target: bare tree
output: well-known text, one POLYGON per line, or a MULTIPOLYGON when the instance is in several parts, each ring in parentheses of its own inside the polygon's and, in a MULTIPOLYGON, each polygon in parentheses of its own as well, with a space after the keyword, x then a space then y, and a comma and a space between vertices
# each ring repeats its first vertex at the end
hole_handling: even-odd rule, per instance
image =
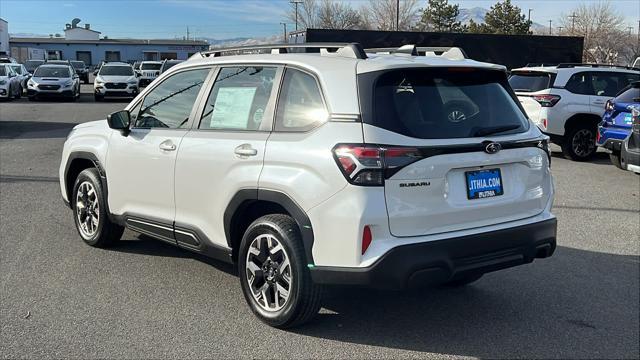
POLYGON ((560 21, 564 35, 579 36, 584 36, 584 44, 583 61, 587 62, 606 63, 616 63, 626 50, 625 48, 630 44, 620 40, 625 37, 624 30, 624 19, 623 15, 615 11, 610 2, 597 2, 599 3, 581 4, 575 8, 571 14, 564 14, 560 21))
POLYGON ((325 29, 358 29, 362 28, 363 22, 362 16, 348 4, 329 0, 323 0, 319 7, 318 13, 319 27, 325 29))
MULTIPOLYGON (((297 16, 299 30, 304 30, 307 28, 318 28, 320 22, 319 17, 319 12, 320 2, 317 0, 302 0, 302 2, 298 4, 298 18, 297 16)), ((295 4, 292 3, 289 10, 287 11, 286 18, 292 23, 296 23, 296 15, 295 4)))
POLYGON ((370 0, 367 4, 362 7, 363 17, 367 28, 378 30, 396 30, 396 17, 399 12, 399 30, 408 30, 412 29, 417 20, 418 16, 417 0, 401 0, 399 10, 397 12, 397 0, 370 0))

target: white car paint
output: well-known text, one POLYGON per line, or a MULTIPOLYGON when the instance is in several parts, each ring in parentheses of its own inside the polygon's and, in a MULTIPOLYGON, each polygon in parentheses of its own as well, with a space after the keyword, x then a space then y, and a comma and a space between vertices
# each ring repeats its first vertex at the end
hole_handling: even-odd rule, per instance
MULTIPOLYGON (((190 67, 232 64, 285 64, 317 73, 330 117, 329 121, 310 131, 298 133, 223 131, 203 131, 195 129, 133 129, 127 135, 108 128, 105 121, 77 126, 65 143, 60 171, 62 197, 68 201, 65 170, 70 152, 85 151, 96 155, 107 174, 109 209, 113 215, 136 214, 171 223, 195 226, 202 231, 213 245, 226 246, 227 241, 223 227, 223 214, 230 200, 238 190, 258 188, 278 191, 287 194, 309 217, 314 231, 313 257, 316 265, 363 268, 369 266, 390 250, 402 245, 432 241, 531 224, 554 218, 550 210, 553 199, 553 184, 546 153, 542 149, 534 148, 504 150, 495 156, 480 152, 436 156, 416 162, 391 177, 384 187, 362 187, 349 184, 339 169, 332 155, 332 148, 338 143, 373 143, 412 146, 438 146, 455 143, 480 143, 484 138, 462 139, 418 140, 343 118, 345 113, 358 119, 360 112, 356 82, 358 60, 298 54, 246 56, 194 59, 173 67, 139 95, 126 109, 133 110, 154 87, 177 72, 190 67), (463 198, 463 172, 482 166, 500 167, 504 172, 505 196, 470 202, 463 198), (404 180, 428 180, 434 186, 400 193, 395 186, 404 180), (364 255, 360 250, 363 225, 372 227, 374 242, 364 255), (241 157, 234 150, 246 144, 257 151, 255 156, 241 157), (175 145, 174 151, 163 150, 161 145, 175 145)), ((468 60, 418 59, 391 55, 364 62, 360 73, 393 68, 447 66, 501 69, 497 66, 468 60)), ((538 128, 531 126, 526 132, 500 137, 499 140, 521 141, 544 138, 538 128)), ((196 105, 189 118, 194 122, 197 109, 196 105)))

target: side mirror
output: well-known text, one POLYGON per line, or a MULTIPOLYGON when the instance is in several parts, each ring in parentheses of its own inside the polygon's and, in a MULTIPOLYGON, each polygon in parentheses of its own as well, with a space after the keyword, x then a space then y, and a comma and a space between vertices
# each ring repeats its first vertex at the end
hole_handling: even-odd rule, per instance
POLYGON ((112 113, 107 116, 107 121, 110 128, 117 130, 121 130, 123 132, 123 136, 127 134, 129 130, 131 120, 129 111, 125 110, 121 110, 112 113))
POLYGON ((136 74, 136 77, 141 77, 142 74, 139 72, 134 73, 136 74))
POLYGON ((93 73, 94 76, 98 76, 97 75, 99 71, 98 70, 94 70, 93 73))

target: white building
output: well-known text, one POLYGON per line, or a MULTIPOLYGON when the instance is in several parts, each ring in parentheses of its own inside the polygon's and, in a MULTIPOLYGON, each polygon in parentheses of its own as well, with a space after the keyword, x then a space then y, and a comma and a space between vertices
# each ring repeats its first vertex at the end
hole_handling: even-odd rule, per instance
POLYGON ((8 22, 1 18, 0 19, 0 55, 8 55, 9 53, 9 41, 8 22))
POLYGON ((84 27, 78 27, 76 23, 71 24, 67 24, 67 25, 64 31, 65 35, 65 39, 71 41, 80 40, 95 41, 99 40, 100 32, 90 29, 90 24, 84 24, 84 27))

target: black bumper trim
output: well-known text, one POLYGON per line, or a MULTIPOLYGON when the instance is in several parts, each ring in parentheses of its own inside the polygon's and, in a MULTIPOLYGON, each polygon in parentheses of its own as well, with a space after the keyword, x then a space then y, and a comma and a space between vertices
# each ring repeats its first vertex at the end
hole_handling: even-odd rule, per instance
POLYGON ((620 152, 623 146, 624 140, 616 139, 607 139, 603 145, 601 146, 604 148, 611 151, 616 152, 620 152))
POLYGON ((556 236, 557 220, 553 218, 548 220, 516 227, 456 238, 400 246, 392 249, 370 266, 366 268, 327 267, 319 266, 310 268, 312 278, 316 283, 325 284, 359 285, 369 287, 385 289, 395 289, 441 283, 466 275, 481 274, 532 262, 536 258, 544 258, 552 255, 556 247, 556 236))

